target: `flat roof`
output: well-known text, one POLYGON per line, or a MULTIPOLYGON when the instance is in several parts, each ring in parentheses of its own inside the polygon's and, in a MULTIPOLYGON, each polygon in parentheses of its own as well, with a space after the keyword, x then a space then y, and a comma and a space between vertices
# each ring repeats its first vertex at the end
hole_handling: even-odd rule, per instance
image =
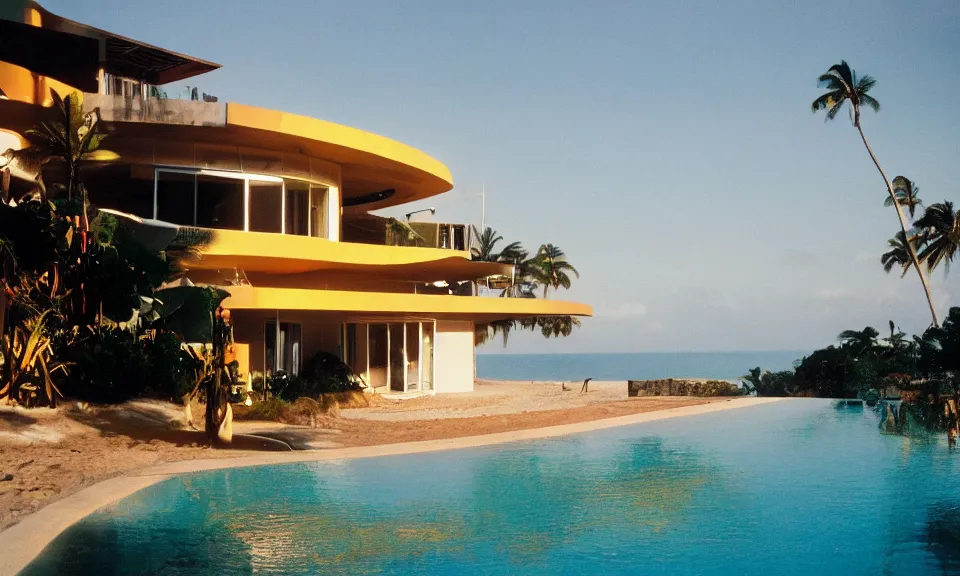
POLYGON ((0 43, 0 59, 62 81, 84 91, 96 92, 97 71, 101 67, 109 73, 159 85, 178 81, 217 69, 221 65, 158 47, 59 16, 47 10, 34 0, 29 0, 25 7, 35 10, 40 16, 40 26, 8 20, 1 21, 4 42, 0 43))

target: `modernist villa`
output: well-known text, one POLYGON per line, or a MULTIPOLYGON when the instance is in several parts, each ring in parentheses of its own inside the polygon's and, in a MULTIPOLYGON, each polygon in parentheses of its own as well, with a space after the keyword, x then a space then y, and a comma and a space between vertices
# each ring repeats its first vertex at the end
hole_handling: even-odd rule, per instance
MULTIPOLYGON (((446 166, 425 153, 388 138, 314 118, 221 101, 191 87, 183 100, 165 95, 170 86, 219 68, 217 64, 163 49, 54 15, 31 0, 13 1, 0 8, 0 149, 24 147, 20 133, 45 119, 51 105, 50 88, 62 95, 82 91, 86 111, 98 107, 108 137, 103 146, 120 155, 120 160, 85 166, 84 178, 92 204, 138 216, 145 226, 209 228, 212 238, 199 259, 189 262, 189 282, 223 287, 230 295, 223 305, 231 311, 241 373, 285 371, 294 375, 318 350, 338 355, 359 374, 377 392, 459 392, 473 389, 475 329, 498 319, 560 315, 591 316, 590 306, 553 300, 478 296, 477 279, 511 276, 510 265, 471 261, 472 226, 419 221, 410 224, 420 235, 414 247, 390 220, 372 212, 450 192, 454 181, 446 166)), ((33 175, 14 174, 25 182, 33 175)))

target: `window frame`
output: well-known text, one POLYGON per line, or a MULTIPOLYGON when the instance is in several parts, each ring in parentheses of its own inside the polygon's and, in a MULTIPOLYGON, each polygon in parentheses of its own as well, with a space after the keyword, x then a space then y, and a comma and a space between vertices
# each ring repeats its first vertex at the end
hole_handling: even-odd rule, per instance
MULTIPOLYGON (((287 215, 286 210, 287 180, 307 183, 307 234, 300 236, 329 239, 329 226, 318 226, 318 236, 311 235, 313 228, 313 212, 310 208, 313 190, 321 190, 320 198, 324 201, 319 204, 325 212, 329 211, 327 200, 330 190, 330 186, 303 178, 285 177, 232 171, 161 165, 154 165, 153 208, 153 219, 157 221, 159 214, 159 181, 161 172, 193 175, 193 197, 194 201, 192 225, 197 226, 198 181, 197 176, 210 176, 243 181, 243 232, 250 232, 250 182, 272 183, 281 185, 280 198, 281 228, 280 234, 287 235, 287 215)), ((320 220, 321 225, 325 220, 322 214, 320 220)), ((327 214, 325 218, 329 219, 331 215, 327 214)))

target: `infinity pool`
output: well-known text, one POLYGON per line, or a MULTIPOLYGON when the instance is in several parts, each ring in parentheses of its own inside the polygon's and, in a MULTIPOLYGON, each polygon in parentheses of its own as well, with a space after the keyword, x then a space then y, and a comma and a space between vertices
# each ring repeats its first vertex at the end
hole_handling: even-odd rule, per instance
POLYGON ((86 518, 59 536, 24 573, 32 575, 68 574, 271 575, 340 574, 768 574, 819 576, 830 574, 960 574, 960 454, 951 453, 943 440, 921 441, 879 434, 877 415, 869 409, 836 408, 830 401, 794 400, 540 441, 420 455, 236 469, 184 476, 150 487, 86 518))

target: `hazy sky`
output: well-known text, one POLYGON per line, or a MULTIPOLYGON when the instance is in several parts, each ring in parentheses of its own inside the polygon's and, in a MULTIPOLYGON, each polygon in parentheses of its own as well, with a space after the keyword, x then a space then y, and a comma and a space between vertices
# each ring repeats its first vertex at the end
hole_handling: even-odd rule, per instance
MULTIPOLYGON (((102 0, 45 0, 42 4, 58 14, 224 65, 222 69, 195 80, 202 91, 233 101, 299 113, 369 130, 414 145, 444 162, 454 174, 455 192, 412 207, 436 206, 438 219, 480 222, 480 185, 487 186, 486 221, 508 240, 519 240, 532 247, 549 241, 562 247, 583 276, 563 298, 591 303, 598 314, 571 338, 547 341, 538 335, 512 336, 508 352, 592 352, 690 350, 807 349, 830 343, 841 330, 871 324, 884 331, 890 318, 908 332, 922 331, 930 322, 918 278, 884 274, 878 259, 898 227, 894 210, 882 207, 886 189, 845 114, 828 124, 810 112, 818 75, 842 58, 879 81, 872 93, 883 105, 881 113, 865 112, 864 128, 885 170, 915 179, 924 201, 960 200, 960 112, 954 101, 960 91, 960 5, 955 0, 910 2, 844 1, 767 2, 459 1, 180 0, 113 2, 102 0)), ((940 311, 960 303, 960 271, 936 271, 932 281, 940 311)))

